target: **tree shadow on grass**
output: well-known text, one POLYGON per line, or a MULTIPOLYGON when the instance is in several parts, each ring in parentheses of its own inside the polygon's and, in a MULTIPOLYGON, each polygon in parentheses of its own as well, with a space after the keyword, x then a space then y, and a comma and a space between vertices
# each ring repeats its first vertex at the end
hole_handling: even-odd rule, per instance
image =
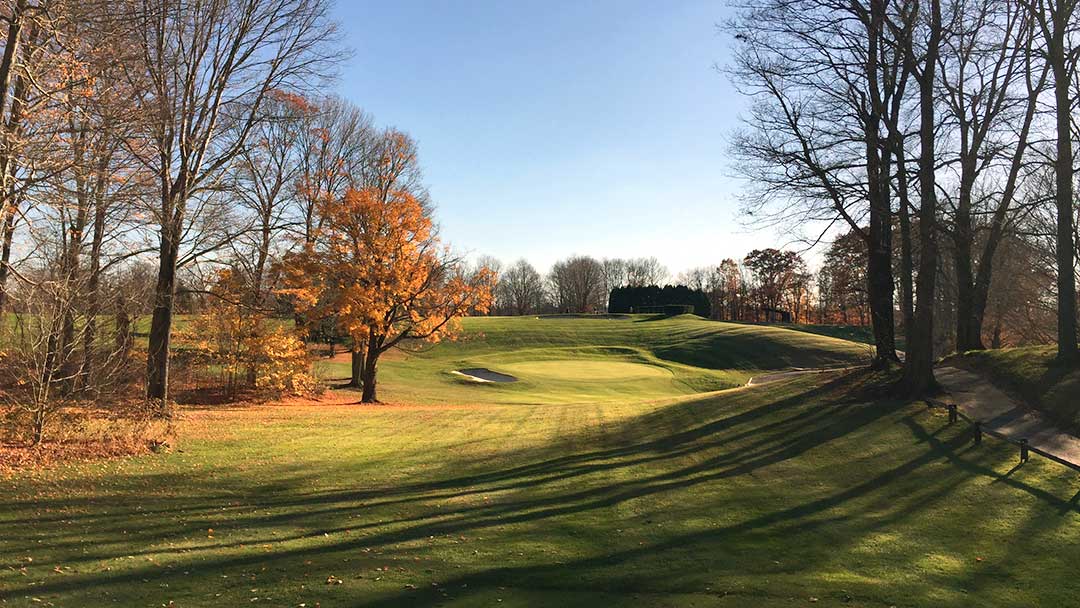
MULTIPOLYGON (((761 445, 786 444, 807 448, 827 440, 826 436, 812 437, 818 427, 811 424, 815 419, 833 429, 829 435, 837 435, 874 419, 853 420, 842 417, 843 411, 859 402, 859 396, 848 394, 822 408, 794 408, 801 402, 834 392, 839 387, 850 387, 852 375, 845 375, 808 389, 796 388, 781 398, 756 408, 741 410, 737 406, 715 408, 716 398, 710 397, 680 402, 643 415, 608 433, 610 447, 588 451, 572 451, 580 440, 574 437, 540 448, 520 450, 512 458, 525 464, 492 470, 483 458, 470 462, 459 459, 447 468, 446 477, 436 473, 434 480, 418 483, 403 483, 388 487, 318 493, 297 492, 296 488, 310 484, 298 470, 294 477, 279 479, 268 489, 271 496, 266 503, 279 507, 307 507, 353 501, 374 505, 398 505, 410 502, 452 498, 482 492, 522 489, 583 475, 678 458, 746 438, 753 438, 755 442, 726 457, 748 461, 755 455, 750 449, 761 445), (792 415, 757 427, 749 427, 753 422, 790 409, 792 415), (679 429, 688 417, 705 420, 684 429, 657 433, 661 424, 679 429), (746 428, 730 435, 720 434, 739 427, 746 428), (461 469, 477 469, 478 473, 460 474, 461 469), (802 428, 798 434, 789 434, 788 429, 802 428)), ((86 498, 37 502, 43 510, 65 507, 91 506, 93 500, 86 498)), ((183 482, 183 477, 172 475, 152 475, 146 485, 153 487, 164 487, 183 482)), ((62 514, 50 519, 14 520, 10 523, 47 523, 66 519, 62 514)), ((174 508, 139 511, 146 515, 168 515, 174 508)), ((0 509, 17 505, 0 503, 0 509)), ((231 494, 223 493, 215 497, 222 499, 231 494)), ((114 518, 123 518, 123 513, 115 513, 114 518)))
MULTIPOLYGON (((756 389, 680 402, 629 420, 600 438, 572 436, 549 445, 518 450, 496 465, 482 459, 448 462, 428 480, 385 487, 309 492, 318 473, 294 468, 271 485, 206 492, 206 484, 164 475, 143 477, 139 482, 153 488, 173 483, 191 492, 152 504, 133 496, 111 503, 106 514, 98 497, 44 499, 34 506, 36 512, 75 506, 87 515, 62 514, 50 519, 11 519, 4 524, 61 526, 59 532, 42 540, 46 550, 84 553, 69 560, 74 565, 138 554, 130 546, 145 545, 145 554, 166 554, 198 573, 268 568, 286 570, 306 561, 330 564, 364 549, 393 547, 475 534, 496 535, 509 546, 523 539, 572 542, 548 530, 552 524, 597 527, 601 537, 615 525, 646 529, 647 516, 681 524, 668 535, 649 535, 636 547, 615 541, 591 555, 556 562, 541 558, 536 563, 486 566, 445 579, 428 590, 408 590, 379 599, 356 599, 352 605, 436 605, 446 600, 446 588, 460 596, 502 586, 533 589, 661 591, 698 583, 700 553, 748 559, 709 560, 709 576, 724 578, 773 569, 765 555, 777 549, 814 563, 883 529, 919 517, 975 477, 994 478, 1053 507, 1075 511, 1076 505, 996 470, 997 460, 976 457, 957 426, 928 431, 907 402, 880 398, 879 378, 860 370, 818 384, 806 379, 779 383, 767 389, 777 396, 762 403, 756 389), (236 542, 209 540, 203 545, 170 552, 164 541, 202 535, 225 511, 229 528, 252 531, 236 542), (789 483, 800 475, 817 475, 822 489, 801 485, 806 496, 791 496, 780 489, 762 494, 756 502, 739 494, 760 492, 756 483, 789 483), (308 539, 327 533, 317 544, 244 555, 220 555, 221 550, 308 539), (905 455, 897 462, 874 452, 873 434, 887 428, 905 455), (71 522, 92 526, 102 537, 119 539, 89 547, 71 536, 71 522), (712 509, 723 525, 691 530, 681 529, 682 519, 700 516, 699 509, 712 509), (644 510, 642 517, 619 517, 628 504, 644 510), (808 459, 821 465, 803 474, 800 463, 808 459), (920 473, 926 466, 937 466, 935 476, 920 473), (488 493, 499 496, 494 502, 479 499, 488 493), (665 509, 647 507, 654 502, 671 505, 665 509), (658 569, 668 580, 654 580, 658 569)), ((177 572, 148 566, 110 575, 88 573, 50 579, 34 587, 33 594, 70 593, 139 583, 179 583, 177 572)), ((0 590, 0 598, 17 598, 28 590, 0 590)), ((0 509, 26 509, 26 504, 7 502, 0 509)))

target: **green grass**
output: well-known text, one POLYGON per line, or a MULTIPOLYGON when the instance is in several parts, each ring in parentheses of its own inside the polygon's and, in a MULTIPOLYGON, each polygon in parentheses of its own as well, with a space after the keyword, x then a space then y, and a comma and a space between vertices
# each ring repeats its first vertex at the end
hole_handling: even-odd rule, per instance
MULTIPOLYGON (((848 325, 795 324, 794 324, 775 324, 774 326, 852 341, 871 345, 875 344, 872 326, 848 325)), ((900 332, 895 335, 896 346, 898 350, 905 350, 905 338, 900 332)))
MULTIPOLYGON (((430 403, 571 403, 657 399, 741 386, 758 372, 799 367, 852 365, 868 359, 868 348, 846 341, 776 328, 716 322, 689 315, 671 318, 646 315, 622 315, 596 318, 560 317, 485 317, 464 319, 462 337, 406 357, 394 357, 380 364, 380 391, 384 400, 430 403), (477 384, 449 372, 477 366, 516 376, 520 381, 506 384, 477 384)), ((324 376, 334 378, 348 377, 349 367, 346 362, 323 362, 317 367, 324 376)))
POLYGON ((1000 388, 1017 396, 1028 405, 1045 413, 1058 424, 1074 433, 1080 432, 1080 367, 1075 364, 1064 364, 1056 360, 1056 345, 1036 346, 973 351, 948 358, 946 363, 974 371, 982 375, 1000 388))
MULTIPOLYGON (((895 379, 862 372, 814 375, 763 386, 664 399, 592 399, 586 402, 502 403, 463 399, 457 405, 273 405, 243 408, 188 408, 179 426, 178 451, 27 473, 0 482, 0 604, 5 606, 1069 606, 1080 596, 1080 536, 1076 475, 1038 458, 1016 467, 1014 448, 988 439, 975 448, 964 425, 950 425, 939 411, 892 398, 882 388, 895 379)), ((485 320, 486 337, 446 346, 457 358, 492 357, 499 348, 523 361, 558 362, 508 348, 517 331, 505 320, 485 320)), ((597 339, 607 330, 629 336, 644 330, 551 326, 549 344, 535 348, 574 349, 587 362, 603 362, 597 339)), ((619 382, 640 372, 631 358, 656 356, 667 334, 641 335, 633 353, 606 353, 619 382)), ((389 392, 406 393, 404 365, 452 361, 437 354, 395 363, 404 366, 384 381, 389 392)), ((417 374, 417 395, 444 389, 441 376, 417 374)), ((449 396, 504 396, 488 387, 462 386, 449 396)), ((705 331, 692 320, 675 320, 668 333, 705 331)), ((570 372, 555 365, 556 383, 570 372)), ((752 339, 741 331, 727 336, 738 341, 752 339)))

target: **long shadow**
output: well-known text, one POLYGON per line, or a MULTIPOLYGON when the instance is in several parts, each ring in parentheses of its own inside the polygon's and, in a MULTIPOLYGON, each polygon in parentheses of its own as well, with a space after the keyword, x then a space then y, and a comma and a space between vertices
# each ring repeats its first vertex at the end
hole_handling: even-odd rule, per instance
MULTIPOLYGON (((770 513, 735 524, 704 533, 682 535, 644 547, 578 560, 568 564, 563 564, 506 568, 496 568, 452 579, 443 585, 448 588, 463 588, 492 586, 501 582, 522 580, 554 575, 566 570, 572 571, 601 567, 611 567, 660 552, 682 549, 688 545, 720 544, 730 537, 741 533, 760 530, 790 521, 805 520, 804 528, 828 524, 829 520, 814 522, 808 521, 811 516, 832 509, 845 502, 863 496, 913 472, 940 456, 933 451, 928 451, 922 455, 861 484, 828 497, 801 504, 796 507, 770 513)), ((409 602, 415 606, 440 604, 442 599, 433 594, 426 597, 409 594, 409 602)), ((358 606, 376 607, 401 605, 402 597, 354 604, 358 606)), ((785 529, 783 533, 793 533, 795 529, 785 529)))
MULTIPOLYGON (((798 411, 787 418, 731 436, 717 436, 720 432, 790 407, 807 395, 824 393, 843 384, 841 378, 820 387, 801 392, 768 405, 650 441, 554 459, 490 475, 462 477, 435 484, 415 485, 411 493, 391 492, 396 498, 372 501, 388 494, 376 491, 342 492, 297 496, 290 491, 284 500, 276 493, 253 504, 231 510, 301 508, 280 514, 232 521, 231 527, 283 525, 328 518, 353 510, 358 502, 366 509, 446 499, 497 491, 530 489, 578 477, 666 461, 724 446, 741 438, 760 434, 760 439, 692 466, 626 483, 618 488, 606 486, 534 500, 510 503, 496 507, 478 506, 440 513, 443 518, 452 517, 454 521, 429 522, 416 530, 414 537, 387 539, 387 543, 433 535, 456 533, 471 526, 483 527, 502 523, 523 522, 611 506, 631 499, 743 474, 792 457, 877 418, 885 411, 865 410, 873 415, 851 420, 844 415, 849 404, 839 403, 798 411), (464 519, 474 512, 485 512, 487 517, 470 523, 464 519), (729 469, 702 474, 722 465, 731 465, 729 469), (438 489, 448 490, 437 494, 430 493, 438 489)), ((210 515, 220 516, 223 511, 204 495, 199 502, 210 504, 198 510, 188 502, 169 509, 139 510, 141 516, 156 515, 157 519, 143 526, 139 532, 150 539, 164 533, 191 535, 213 524, 210 515), (191 524, 179 529, 169 516, 182 512, 191 524)), ((422 522, 432 518, 428 513, 412 517, 381 521, 367 525, 319 526, 317 530, 326 533, 373 528, 393 524, 422 522)), ((110 518, 121 524, 129 518, 129 513, 116 512, 110 518)), ((305 536, 297 535, 266 539, 278 542, 305 536)), ((99 556, 88 552, 81 561, 91 561, 99 556)), ((161 550, 148 549, 131 555, 157 553, 161 550)), ((104 518, 95 517, 95 525, 102 526, 104 518)))
MULTIPOLYGON (((223 502, 241 500, 240 508, 254 513, 230 521, 230 526, 267 530, 283 524, 316 530, 372 532, 357 538, 328 541, 320 546, 275 551, 272 555, 215 557, 196 563, 200 572, 285 562, 363 547, 390 546, 431 537, 442 537, 596 511, 634 500, 744 476, 827 446, 909 406, 900 400, 863 401, 870 387, 858 388, 867 376, 857 371, 805 390, 805 383, 791 382, 775 388, 788 394, 765 405, 738 411, 739 395, 730 400, 703 399, 666 407, 631 421, 607 436, 630 438, 602 448, 551 457, 582 441, 576 436, 546 447, 518 451, 512 459, 525 463, 497 470, 457 474, 450 464, 431 481, 392 487, 296 495, 310 480, 302 476, 283 481, 267 495, 217 493, 174 500, 175 506, 139 512, 148 525, 121 541, 88 553, 87 560, 130 553, 131 541, 141 539, 148 543, 205 529, 201 516, 220 511, 223 502), (483 492, 509 492, 510 498, 490 504, 468 504, 354 525, 328 526, 322 523, 370 509, 439 502, 483 492), (689 429, 655 433, 659 424, 689 418, 701 420, 689 429), (641 470, 645 474, 614 476, 614 472, 641 470), (189 523, 179 525, 168 516, 182 515, 189 523), (549 492, 533 496, 523 491, 544 488, 549 492), (256 512, 278 509, 288 511, 264 516, 256 512)), ((800 533, 843 521, 843 516, 819 517, 823 513, 886 488, 932 462, 944 459, 954 465, 954 477, 927 492, 922 500, 938 500, 964 479, 974 476, 1002 477, 999 473, 965 457, 963 434, 943 440, 908 416, 901 421, 924 449, 909 460, 845 489, 710 531, 676 535, 663 541, 562 564, 547 564, 491 569, 454 578, 444 584, 474 587, 523 579, 550 578, 575 569, 617 566, 652 554, 683 550, 689 546, 717 546, 742 534, 771 530, 771 534, 800 533)), ((159 570, 140 568, 105 578, 85 575, 47 581, 33 590, 37 594, 77 591, 90 587, 168 578, 159 570)), ((1005 475, 1002 482, 1063 510, 1076 505, 1005 475)), ((421 592, 374 602, 367 605, 432 605, 443 601, 441 594, 421 592)), ((101 527, 111 520, 118 526, 128 525, 133 511, 113 508, 107 517, 87 514, 87 521, 101 527)), ((37 506, 44 510, 73 504, 61 497, 37 506)), ((917 505, 906 501, 907 510, 893 509, 893 518, 907 517, 917 505)), ((265 537, 267 543, 302 538, 305 534, 265 537)), ((0 598, 16 598, 26 590, 0 591, 0 598)), ((223 547, 209 542, 206 547, 186 547, 187 552, 223 547)), ((75 501, 83 507, 98 506, 92 498, 75 501)), ((53 550, 66 547, 59 537, 49 544, 53 550)), ((27 507, 24 503, 7 502, 1 508, 27 507)), ((56 519, 73 520, 79 517, 64 514, 56 519)), ((243 543, 256 544, 263 540, 246 538, 243 543)), ((146 553, 164 553, 160 546, 146 553)))
MULTIPOLYGON (((259 507, 285 508, 303 506, 304 512, 260 518, 262 523, 284 523, 291 520, 332 513, 334 509, 322 510, 311 508, 320 505, 336 505, 346 502, 363 502, 366 508, 453 498, 484 492, 526 489, 585 475, 673 459, 755 435, 763 437, 735 451, 707 461, 709 466, 736 461, 743 463, 735 473, 751 471, 759 465, 757 449, 777 442, 777 452, 760 455, 766 465, 793 456, 872 421, 878 416, 846 419, 841 400, 825 407, 808 409, 776 422, 705 442, 700 440, 739 425, 744 425, 850 383, 850 379, 845 376, 769 404, 652 440, 607 449, 564 456, 498 471, 394 488, 314 494, 288 493, 289 498, 281 499, 278 492, 269 492, 276 497, 256 502, 259 507), (834 418, 842 423, 829 423, 822 427, 813 425, 834 418), (792 433, 801 427, 802 433, 792 433), (448 492, 431 494, 443 490, 448 492)), ((189 503, 168 509, 140 510, 140 515, 166 515, 181 511, 191 516, 193 509, 189 503)), ((667 418, 666 410, 644 417, 644 427, 651 428, 656 423, 652 418, 667 418)), ((40 506, 50 508, 73 505, 71 500, 59 500, 52 504, 46 502, 40 506)), ((216 496, 202 496, 210 502, 237 496, 227 494, 216 496)), ((678 406, 696 411, 701 405, 698 401, 678 406)), ((126 520, 125 513, 114 513, 111 519, 126 520)), ((218 507, 206 507, 205 512, 219 513, 218 507)), ((279 491, 289 490, 291 484, 281 483, 279 491)), ((197 531, 200 527, 192 526, 187 532, 197 531)), ((687 469, 682 474, 694 473, 695 469, 687 469)), ((151 485, 168 484, 167 479, 151 485)), ((29 519, 10 523, 30 523, 29 519)), ((51 520, 39 518, 33 521, 46 522, 51 520)), ((261 491, 272 489, 262 485, 261 491)), ((57 515, 56 520, 69 518, 57 515)))
MULTIPOLYGON (((473 487, 509 480, 516 482, 500 489, 515 489, 535 485, 529 478, 558 470, 561 479, 579 472, 591 472, 623 466, 611 460, 648 453, 654 456, 643 456, 629 464, 643 463, 666 457, 677 457, 701 447, 696 442, 737 426, 745 425, 846 386, 858 372, 851 372, 823 384, 762 406, 713 420, 688 429, 634 443, 626 443, 603 449, 569 454, 553 458, 543 458, 543 454, 565 452, 567 444, 577 443, 575 439, 531 451, 519 451, 517 459, 529 461, 540 455, 540 460, 500 470, 463 475, 419 483, 405 483, 389 487, 322 494, 302 494, 296 498, 277 501, 273 505, 280 507, 321 504, 327 502, 362 501, 473 487)), ((630 427, 613 432, 614 436, 633 437, 652 432, 659 421, 682 417, 684 412, 695 412, 714 402, 716 398, 704 398, 679 403, 650 413, 634 421, 630 427)), ((828 416, 827 412, 816 410, 799 411, 790 421, 779 421, 761 429, 749 429, 743 434, 716 440, 726 442, 780 426, 788 422, 798 422, 813 416, 828 416)), ((93 500, 54 499, 39 501, 38 506, 45 509, 86 505, 93 500)), ((59 515, 53 519, 11 520, 15 524, 54 521, 67 518, 59 515)), ((167 486, 175 481, 163 476, 154 486, 167 486)), ((172 510, 151 510, 140 513, 165 515, 172 510)), ((0 509, 16 507, 18 503, 0 503, 0 509)), ((857 396, 836 404, 857 402, 857 396)), ((455 471, 462 466, 458 463, 454 464, 455 471)), ((236 496, 223 493, 222 498, 236 496)), ((473 468, 484 463, 472 463, 473 468)), ((447 499, 453 494, 439 496, 447 499)))

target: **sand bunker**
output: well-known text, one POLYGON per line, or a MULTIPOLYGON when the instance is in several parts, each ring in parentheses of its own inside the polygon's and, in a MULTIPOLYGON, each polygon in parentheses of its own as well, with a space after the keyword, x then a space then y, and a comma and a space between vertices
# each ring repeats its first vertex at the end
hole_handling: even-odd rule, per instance
POLYGON ((517 381, 517 378, 511 375, 495 372, 485 368, 469 368, 465 369, 457 370, 453 373, 464 376, 474 381, 483 382, 508 383, 517 381))

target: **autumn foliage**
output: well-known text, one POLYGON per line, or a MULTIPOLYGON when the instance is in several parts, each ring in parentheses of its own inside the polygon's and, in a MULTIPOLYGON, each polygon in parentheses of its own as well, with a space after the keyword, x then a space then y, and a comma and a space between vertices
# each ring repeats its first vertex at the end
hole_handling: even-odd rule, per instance
POLYGON ((265 313, 241 301, 245 286, 232 270, 223 270, 214 285, 206 307, 178 336, 196 353, 197 363, 221 376, 227 389, 234 394, 241 388, 250 388, 267 395, 304 394, 313 391, 318 383, 311 373, 311 364, 304 342, 295 330, 273 320, 265 313))
POLYGON ((415 161, 412 147, 402 134, 391 133, 368 185, 351 188, 339 199, 326 201, 321 208, 322 225, 315 240, 287 261, 287 294, 292 295, 301 314, 310 324, 334 318, 340 332, 352 339, 354 382, 363 386, 363 402, 376 402, 376 375, 379 356, 392 347, 436 342, 454 335, 457 319, 471 310, 487 311, 491 303, 491 271, 484 268, 471 273, 439 243, 428 206, 418 193, 405 183, 403 169, 415 161))

